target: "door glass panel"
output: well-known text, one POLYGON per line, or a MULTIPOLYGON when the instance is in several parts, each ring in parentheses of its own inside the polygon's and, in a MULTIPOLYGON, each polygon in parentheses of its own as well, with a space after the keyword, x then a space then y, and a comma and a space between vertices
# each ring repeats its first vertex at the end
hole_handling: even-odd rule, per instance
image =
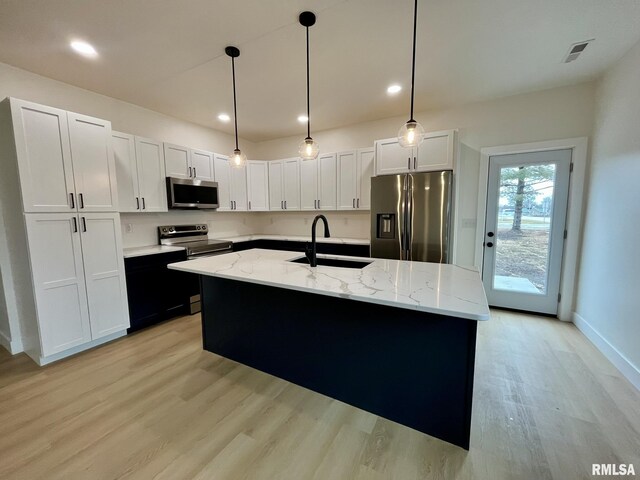
POLYGON ((493 280, 493 289, 541 295, 546 295, 549 275, 550 241, 552 208, 555 186, 556 164, 551 163, 514 167, 503 167, 500 171, 500 184, 497 209, 497 231, 493 241, 495 245, 495 266, 493 280))

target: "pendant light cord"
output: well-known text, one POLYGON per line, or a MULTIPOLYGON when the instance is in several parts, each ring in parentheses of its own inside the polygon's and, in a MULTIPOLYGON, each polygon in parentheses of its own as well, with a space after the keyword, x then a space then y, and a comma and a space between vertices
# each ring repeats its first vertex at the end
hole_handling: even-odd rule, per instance
POLYGON ((232 69, 233 87, 234 109, 234 114, 235 136, 235 146, 236 150, 239 150, 238 143, 238 136, 237 117, 236 94, 235 66, 234 57, 232 57, 232 69))
POLYGON ((307 63, 306 67, 307 71, 306 70, 307 80, 307 138, 311 138, 310 135, 310 83, 309 50, 309 27, 306 27, 306 49, 307 63))
POLYGON ((411 88, 411 97, 410 118, 409 122, 415 122, 414 117, 414 95, 415 73, 416 51, 416 44, 417 22, 417 16, 418 0, 415 0, 414 9, 413 39, 412 69, 411 88))

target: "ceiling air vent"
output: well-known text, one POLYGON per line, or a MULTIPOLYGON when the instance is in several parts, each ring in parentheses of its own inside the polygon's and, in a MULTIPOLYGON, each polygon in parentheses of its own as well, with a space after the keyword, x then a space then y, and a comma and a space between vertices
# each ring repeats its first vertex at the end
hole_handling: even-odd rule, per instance
POLYGON ((569 51, 563 60, 563 63, 569 63, 577 59, 579 56, 594 39, 584 41, 571 45, 569 51))

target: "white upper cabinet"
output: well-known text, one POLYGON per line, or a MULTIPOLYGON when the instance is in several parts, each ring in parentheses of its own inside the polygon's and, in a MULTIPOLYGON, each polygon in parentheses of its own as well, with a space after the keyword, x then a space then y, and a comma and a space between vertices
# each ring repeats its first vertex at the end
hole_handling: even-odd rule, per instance
POLYGON ((139 137, 135 137, 135 146, 137 166, 139 190, 139 200, 136 202, 139 207, 138 211, 145 212, 168 212, 168 207, 167 202, 165 165, 162 144, 155 140, 139 137))
POLYGON ((79 114, 68 112, 68 119, 72 160, 76 190, 78 201, 78 210, 84 212, 111 212, 118 211, 116 171, 112 147, 111 128, 110 122, 79 114))
POLYGON ((416 158, 415 171, 426 171, 453 170, 454 164, 454 149, 455 131, 450 130, 446 131, 425 133, 424 139, 422 143, 418 148, 416 158))
POLYGON ((162 144, 154 140, 137 137, 119 132, 113 132, 112 139, 117 176, 119 208, 119 212, 167 212, 165 169, 162 144))
POLYGON ((448 170, 453 170, 454 163, 455 130, 425 133, 424 140, 418 148, 402 148, 396 138, 375 141, 375 153, 376 175, 381 175, 414 172, 448 170))
POLYGON ((269 163, 265 161, 247 161, 247 169, 248 211, 265 211, 269 210, 269 163))
POLYGON ((127 329, 130 325, 129 320, 124 264, 122 253, 121 228, 118 213, 92 213, 85 215, 80 214, 79 225, 85 276, 88 307, 91 330, 91 336, 93 340, 127 329))
POLYGON ((343 210, 351 210, 356 208, 356 203, 358 196, 358 175, 357 154, 356 150, 337 153, 338 169, 338 209, 343 210))
POLYGON ((373 168, 374 148, 363 149, 341 152, 337 154, 338 162, 338 209, 343 210, 350 210, 357 209, 366 210, 370 209, 370 179, 373 173, 373 168))
POLYGON ((301 210, 317 210, 318 190, 318 159, 303 160, 300 160, 300 179, 301 201, 301 210))
POLYGON ((10 99, 19 173, 25 212, 106 211, 117 211, 117 183, 112 147, 110 122, 15 99, 10 99))
POLYGON ((300 160, 301 210, 335 210, 337 192, 336 181, 337 177, 336 172, 336 154, 324 154, 313 160, 300 160))
POLYGON ((165 171, 167 177, 188 178, 192 178, 192 170, 189 152, 189 148, 173 144, 165 143, 164 144, 165 171))
POLYGON ((214 154, 214 163, 215 177, 218 184, 219 207, 217 211, 247 211, 247 178, 246 167, 238 168, 231 166, 229 158, 226 156, 214 154))
POLYGON ((300 160, 296 158, 272 161, 268 162, 269 166, 269 190, 270 210, 300 210, 300 160))
POLYGON ((91 341, 91 334, 80 235, 80 226, 77 214, 73 213, 25 214, 30 259, 41 347, 43 356, 48 356, 91 341))
POLYGON ((318 185, 317 189, 318 193, 317 205, 316 208, 323 210, 335 210, 337 206, 337 161, 335 153, 319 155, 318 160, 318 185))
POLYGON ((180 178, 195 178, 212 181, 214 180, 214 153, 202 150, 192 149, 182 146, 168 143, 164 143, 165 168, 166 176, 180 178))
POLYGON ((68 130, 67 115, 65 111, 11 98, 10 102, 20 181, 25 212, 60 212, 76 210, 74 181, 68 130))
POLYGON ((116 170, 118 193, 119 212, 137 212, 140 208, 140 199, 139 186, 136 157, 136 149, 134 136, 119 132, 112 131, 112 143, 116 170))
POLYGON ((270 210, 284 210, 284 163, 281 159, 277 161, 272 161, 268 162, 269 204, 270 210))
POLYGON ((190 155, 190 165, 192 169, 191 172, 193 178, 197 178, 202 180, 213 181, 215 176, 214 173, 214 154, 211 152, 200 150, 190 149, 189 153, 190 155))
POLYGON ((357 208, 365 210, 369 210, 371 206, 371 178, 374 174, 374 148, 365 148, 357 150, 357 178, 359 189, 357 199, 357 208))

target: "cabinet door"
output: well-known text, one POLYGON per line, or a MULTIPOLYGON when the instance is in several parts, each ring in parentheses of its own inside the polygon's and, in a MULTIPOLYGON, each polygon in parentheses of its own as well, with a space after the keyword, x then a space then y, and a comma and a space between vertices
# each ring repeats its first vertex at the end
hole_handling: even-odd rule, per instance
POLYGON ((231 198, 234 203, 234 210, 239 211, 247 211, 247 179, 246 166, 240 167, 242 168, 231 167, 230 171, 231 181, 231 198))
POLYGON ((338 210, 351 210, 356 208, 358 193, 358 172, 357 153, 354 149, 353 151, 340 152, 337 156, 338 162, 338 210))
POLYGON ((268 166, 269 182, 269 206, 270 210, 284 210, 284 194, 283 187, 284 165, 284 161, 270 161, 268 166))
POLYGON ((283 187, 284 205, 286 210, 300 210, 301 206, 301 190, 300 183, 301 179, 300 174, 300 160, 296 158, 283 160, 283 187))
POLYGON ((253 211, 265 211, 269 210, 269 195, 268 172, 268 162, 264 161, 247 161, 247 168, 248 210, 253 211))
POLYGON ((78 211, 83 212, 113 212, 118 211, 116 170, 112 147, 111 122, 91 117, 68 112, 69 134, 76 193, 78 197, 78 211))
POLYGON ((356 207, 365 210, 370 210, 371 206, 371 177, 373 176, 374 164, 374 148, 369 148, 367 149, 359 149, 357 155, 357 167, 358 193, 356 207))
POLYGON ((78 219, 76 213, 51 213, 49 214, 26 214, 25 219, 28 236, 30 263, 32 267, 38 323, 43 356, 48 356, 91 341, 91 333, 87 303, 78 219))
POLYGON ((317 210, 318 188, 318 162, 317 158, 312 160, 300 160, 300 180, 301 202, 301 210, 317 210))
POLYGON ((214 176, 213 153, 205 151, 190 149, 190 164, 193 170, 192 172, 192 176, 203 180, 214 181, 214 176))
POLYGON ((172 144, 164 143, 165 171, 167 177, 187 178, 191 178, 192 174, 192 170, 190 165, 189 150, 187 147, 172 144))
POLYGON ((129 320, 124 263, 122 248, 120 218, 118 213, 93 213, 80 216, 80 224, 82 248, 92 339, 97 339, 113 333, 125 330, 129 327, 129 320))
POLYGON ((136 157, 134 136, 114 131, 112 134, 112 142, 116 171, 118 194, 118 203, 120 212, 137 212, 141 209, 136 157))
POLYGON ((232 206, 231 201, 231 180, 230 163, 228 157, 216 154, 214 156, 214 166, 215 178, 218 184, 219 207, 217 211, 230 211, 232 206))
POLYGON ((18 163, 20 182, 25 212, 66 212, 74 210, 78 203, 71 199, 75 194, 75 190, 68 131, 67 115, 65 111, 11 98, 10 102, 18 163))
POLYGON ((375 149, 376 175, 382 175, 402 173, 408 172, 413 165, 413 149, 404 148, 399 145, 397 138, 379 140, 375 142, 375 149))
POLYGON ((454 156, 454 146, 455 130, 425 133, 424 140, 417 149, 416 166, 415 171, 430 171, 453 170, 454 156))
POLYGON ((331 154, 326 154, 318 156, 318 199, 317 208, 324 210, 336 210, 337 200, 337 166, 336 153, 331 154))
POLYGON ((147 212, 164 212, 168 211, 166 192, 166 185, 165 164, 163 154, 162 143, 149 139, 137 137, 135 139, 137 165, 140 194, 140 211, 147 212))

